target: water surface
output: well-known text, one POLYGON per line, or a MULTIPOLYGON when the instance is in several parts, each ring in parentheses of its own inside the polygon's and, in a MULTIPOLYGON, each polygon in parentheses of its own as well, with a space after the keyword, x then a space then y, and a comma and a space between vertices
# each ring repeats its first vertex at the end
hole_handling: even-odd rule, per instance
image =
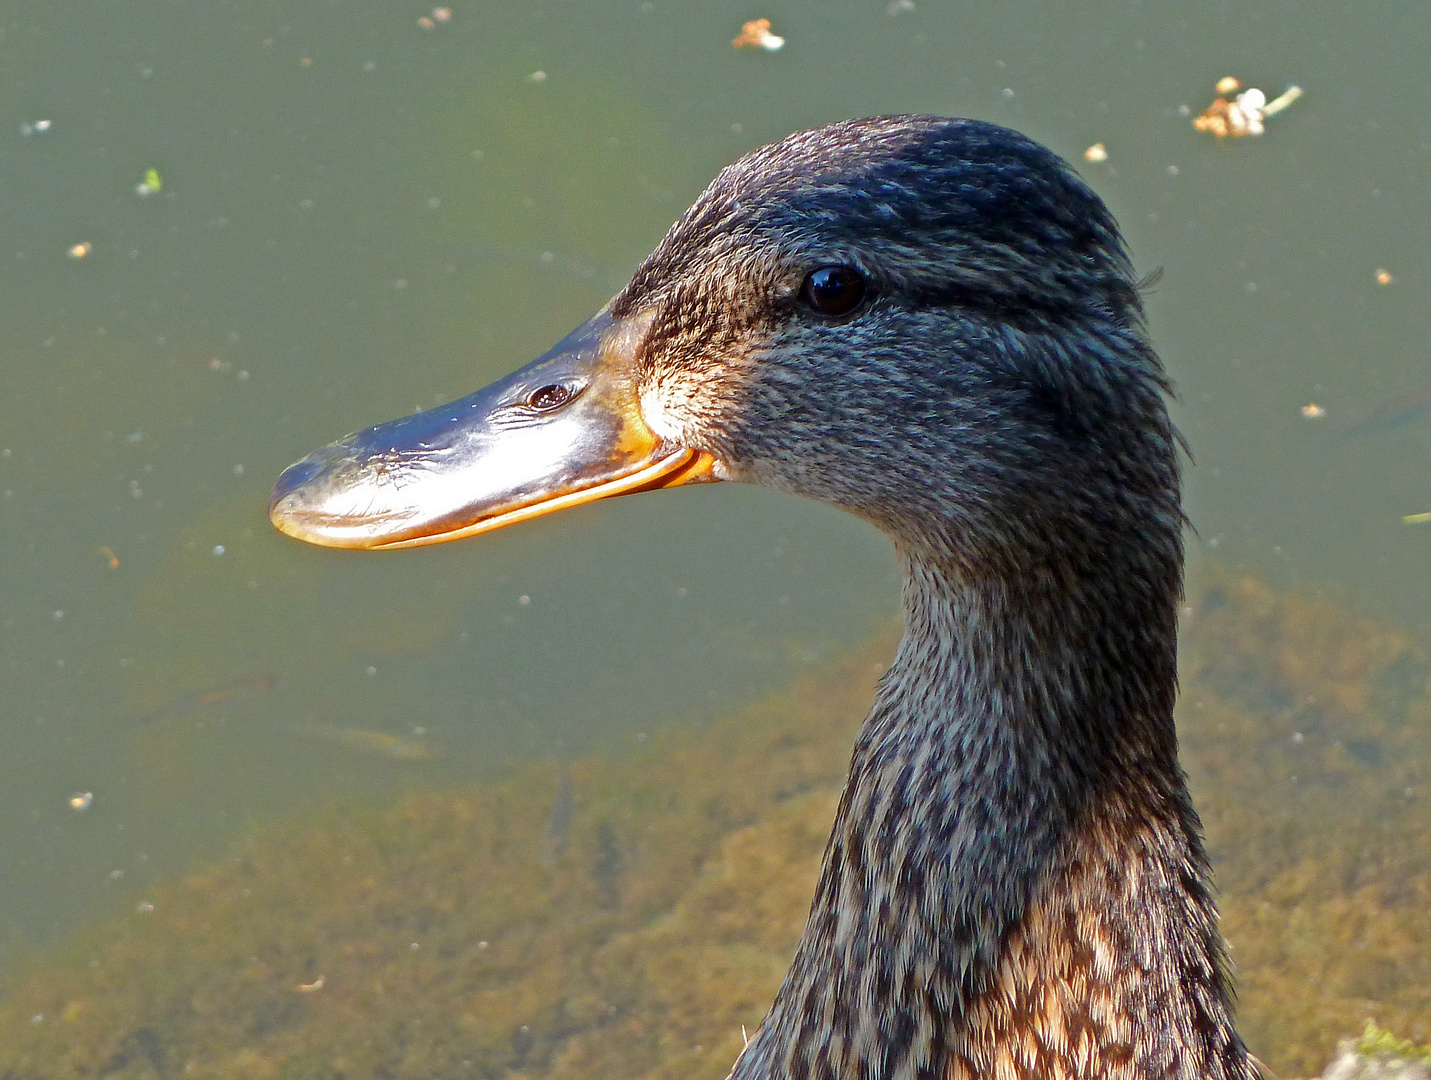
POLYGON ((455 6, 451 21, 424 30, 422 5, 101 3, 83 8, 15 0, 0 15, 0 673, 5 683, 0 801, 0 970, 93 918, 129 911, 145 890, 204 860, 264 819, 506 773, 519 760, 624 754, 660 729, 703 722, 860 643, 894 616, 898 581, 886 543, 865 526, 827 509, 729 485, 614 501, 453 547, 381 556, 311 550, 275 535, 264 518, 268 488, 282 466, 342 432, 462 395, 536 355, 605 301, 720 165, 784 132, 845 116, 904 110, 975 116, 1017 126, 1075 160, 1122 220, 1141 268, 1166 271, 1150 300, 1153 331, 1181 393, 1176 413, 1193 452, 1187 487, 1194 546, 1280 582, 1304 582, 1424 636, 1431 627, 1431 528, 1403 525, 1402 516, 1431 509, 1431 418, 1408 408, 1430 379, 1424 316, 1431 277, 1431 94, 1424 81, 1431 8, 1322 3, 1031 5, 663 2, 602 4, 547 0, 455 6), (1217 145, 1188 123, 1228 72, 1275 92, 1296 81, 1308 93, 1258 140, 1217 145), (735 52, 729 40, 754 15, 768 15, 789 42, 780 54, 735 52), (164 186, 144 198, 135 189, 152 167, 164 186), (1101 140, 1110 160, 1083 164, 1083 148, 1101 140))

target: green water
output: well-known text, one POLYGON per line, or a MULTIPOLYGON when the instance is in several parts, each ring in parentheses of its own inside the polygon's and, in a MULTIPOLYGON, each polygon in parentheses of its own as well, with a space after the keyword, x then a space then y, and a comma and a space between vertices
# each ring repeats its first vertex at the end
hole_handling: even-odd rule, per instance
POLYGON ((829 510, 730 485, 616 501, 449 548, 378 556, 311 550, 275 535, 264 517, 268 489, 281 468, 330 437, 465 393, 534 356, 604 302, 721 164, 789 130, 851 115, 913 110, 982 117, 1019 127, 1072 158, 1120 215, 1141 267, 1166 271, 1151 300, 1153 330, 1182 395, 1177 415, 1193 451, 1188 500, 1195 547, 1278 580, 1311 582, 1425 637, 1431 625, 1431 526, 1405 526, 1401 516, 1431 509, 1431 414, 1410 409, 1431 382, 1424 316, 1431 279, 1431 93, 1425 82, 1431 15, 1426 5, 943 4, 666 2, 603 4, 548 0, 456 6, 450 23, 421 28, 422 5, 98 3, 84 6, 9 0, 0 22, 0 738, 0 970, 211 855, 259 820, 502 772, 521 759, 624 752, 658 730, 714 716, 853 646, 894 615, 898 582, 886 543, 866 527, 829 510), (1228 72, 1276 93, 1294 81, 1308 92, 1259 139, 1220 146, 1189 125, 1228 72), (736 52, 729 39, 758 14, 789 39, 780 54, 736 52), (1082 164, 1085 146, 1106 143, 1108 163, 1082 164), (432 752, 394 755, 395 737, 432 752), (163 189, 136 193, 151 168, 163 189))

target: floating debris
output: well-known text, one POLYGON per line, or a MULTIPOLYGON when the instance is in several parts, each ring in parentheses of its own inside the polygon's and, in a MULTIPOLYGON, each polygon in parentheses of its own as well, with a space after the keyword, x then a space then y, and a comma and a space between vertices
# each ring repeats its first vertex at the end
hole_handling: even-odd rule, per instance
POLYGON ((320 974, 317 979, 310 983, 298 983, 295 988, 298 992, 305 993, 310 993, 322 989, 325 981, 324 976, 320 974))
POLYGON ((136 194, 143 198, 159 193, 162 189, 162 179, 158 171, 152 167, 145 171, 142 181, 136 187, 136 194))
POLYGON ((1292 85, 1280 95, 1267 104, 1263 110, 1264 117, 1271 117, 1283 111, 1301 97, 1304 92, 1300 86, 1292 85))
POLYGON ((1225 96, 1242 88, 1241 81, 1232 76, 1225 76, 1215 85, 1219 96, 1192 122, 1196 130, 1210 133, 1218 138, 1235 138, 1260 135, 1265 132, 1264 121, 1282 111, 1303 95, 1302 89, 1294 85, 1272 101, 1268 101, 1265 92, 1254 87, 1243 90, 1230 100, 1225 96))
POLYGON ((43 119, 33 122, 21 122, 19 129, 22 136, 26 137, 47 133, 51 130, 52 122, 47 119, 43 119))
POLYGON ((528 82, 541 83, 546 81, 548 77, 547 73, 543 70, 535 70, 526 77, 528 82))
POLYGON ((1083 155, 1085 160, 1092 163, 1099 163, 1108 161, 1108 152, 1104 143, 1100 141, 1090 146, 1085 150, 1083 155))
POLYGON ((785 45, 785 38, 772 33, 770 19, 762 18, 743 23, 741 32, 731 43, 736 48, 760 48, 772 52, 777 51, 785 45))
POLYGON ((88 809, 92 803, 94 797, 92 792, 86 791, 72 795, 68 801, 68 805, 76 812, 82 812, 88 809))
POLYGON ((1321 405, 1314 403, 1308 403, 1301 408, 1301 414, 1304 418, 1311 419, 1320 419, 1325 417, 1327 410, 1321 405))
POLYGON ((106 560, 109 568, 114 569, 119 567, 120 561, 115 552, 109 546, 101 546, 96 549, 95 554, 100 556, 106 560))
POLYGON ((1390 271, 1384 268, 1378 268, 1375 273, 1375 280, 1378 285, 1384 286, 1388 286, 1394 283, 1394 277, 1390 271))
POLYGON ((1403 523, 1409 525, 1431 523, 1431 512, 1422 512, 1402 516, 1403 523))
POLYGON ((74 260, 80 260, 88 256, 94 248, 91 242, 81 242, 73 245, 67 250, 68 257, 74 260))

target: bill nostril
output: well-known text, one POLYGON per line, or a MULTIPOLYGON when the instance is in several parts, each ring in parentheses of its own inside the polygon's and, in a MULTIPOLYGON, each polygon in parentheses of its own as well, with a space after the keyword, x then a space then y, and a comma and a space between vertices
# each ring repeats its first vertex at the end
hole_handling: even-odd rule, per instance
POLYGON ((327 467, 328 463, 316 454, 301 460, 287 467, 280 475, 272 492, 269 503, 270 516, 283 503, 288 510, 296 509, 310 493, 308 487, 327 467))

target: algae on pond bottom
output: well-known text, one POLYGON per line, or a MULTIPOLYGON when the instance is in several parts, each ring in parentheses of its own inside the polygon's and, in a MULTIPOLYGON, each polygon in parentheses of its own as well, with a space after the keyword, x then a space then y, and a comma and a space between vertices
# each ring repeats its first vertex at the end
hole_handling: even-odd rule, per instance
MULTIPOLYGON (((893 642, 891 634, 813 679, 698 734, 667 738, 636 762, 529 767, 503 784, 411 796, 386 810, 362 809, 262 830, 219 862, 146 898, 153 909, 89 930, 60 958, 34 968, 0 1003, 0 1077, 44 1078, 427 1076, 721 1078, 774 995, 802 926, 854 734, 893 642), (561 815, 562 843, 551 843, 553 812, 561 815)), ((1185 759, 1206 825, 1240 987, 1242 1027, 1253 1049, 1283 1075, 1314 1075, 1369 1017, 1418 1043, 1431 1032, 1431 702, 1426 655, 1402 635, 1323 603, 1279 595, 1250 580, 1215 575, 1188 606, 1179 722, 1185 759)))

